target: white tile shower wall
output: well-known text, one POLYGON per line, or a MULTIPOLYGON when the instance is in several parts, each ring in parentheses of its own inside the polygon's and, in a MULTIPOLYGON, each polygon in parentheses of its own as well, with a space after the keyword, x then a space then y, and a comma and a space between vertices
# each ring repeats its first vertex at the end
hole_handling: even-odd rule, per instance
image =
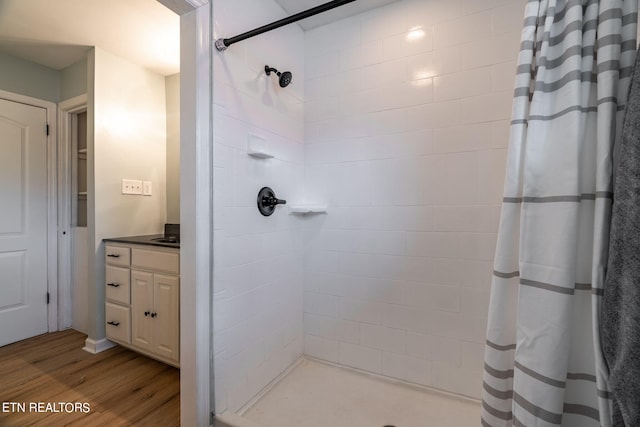
MULTIPOLYGON (((289 26, 232 46, 223 53, 214 52, 214 282, 214 364, 216 412, 237 411, 303 354, 303 228, 299 218, 289 215, 286 208, 279 207, 269 218, 260 215, 255 207, 258 190, 264 186, 272 187, 278 196, 292 202, 300 198, 303 189, 304 171, 303 129, 304 37, 302 30, 296 26, 289 26), (255 159, 247 155, 247 139, 250 134, 264 138, 266 147, 275 157, 271 159, 255 159), (278 87, 276 76, 266 77, 263 67, 267 64, 282 71, 293 72, 293 83, 285 89, 278 87)), ((285 12, 272 0, 213 0, 214 33, 216 37, 229 37, 286 16, 285 12)))
POLYGON ((512 94, 524 4, 507 0, 406 0, 306 32, 305 163, 306 192, 329 204, 329 214, 308 219, 306 233, 304 313, 305 354, 412 382, 474 397, 480 396, 482 360, 492 262, 501 201, 512 94))

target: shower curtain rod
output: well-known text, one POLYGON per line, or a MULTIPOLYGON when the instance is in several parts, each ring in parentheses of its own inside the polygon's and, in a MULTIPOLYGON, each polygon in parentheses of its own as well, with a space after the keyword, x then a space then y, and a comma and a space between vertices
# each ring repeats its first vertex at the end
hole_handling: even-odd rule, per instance
POLYGON ((231 38, 220 38, 215 41, 215 46, 218 51, 223 51, 233 44, 278 28, 298 21, 324 12, 338 7, 357 0, 335 0, 298 13, 286 18, 274 22, 231 38))

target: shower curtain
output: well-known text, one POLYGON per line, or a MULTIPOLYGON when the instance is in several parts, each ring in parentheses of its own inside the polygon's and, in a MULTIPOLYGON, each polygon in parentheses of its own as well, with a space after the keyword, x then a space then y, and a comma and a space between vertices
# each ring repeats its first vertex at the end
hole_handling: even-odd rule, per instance
POLYGON ((607 253, 612 194, 612 173, 615 141, 618 137, 636 49, 637 0, 529 0, 526 4, 514 97, 506 178, 490 302, 483 382, 482 426, 568 426, 583 427, 611 425, 611 404, 606 370, 599 339, 599 317, 607 253))

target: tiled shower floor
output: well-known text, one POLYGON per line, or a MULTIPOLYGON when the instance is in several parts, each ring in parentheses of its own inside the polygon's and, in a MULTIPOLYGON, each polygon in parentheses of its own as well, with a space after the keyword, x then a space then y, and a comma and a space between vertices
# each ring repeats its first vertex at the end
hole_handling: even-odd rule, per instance
POLYGON ((255 404, 244 413, 243 417, 252 425, 268 427, 380 427, 388 425, 399 427, 455 427, 478 426, 480 422, 480 404, 387 381, 354 371, 306 359, 255 404))

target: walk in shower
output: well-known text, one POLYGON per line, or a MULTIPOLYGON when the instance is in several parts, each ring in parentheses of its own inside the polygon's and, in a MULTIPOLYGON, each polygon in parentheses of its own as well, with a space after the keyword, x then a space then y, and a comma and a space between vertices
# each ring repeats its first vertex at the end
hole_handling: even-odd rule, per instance
MULTIPOLYGON (((305 366, 322 378, 327 367, 372 375, 355 381, 386 381, 424 395, 461 401, 458 412, 475 411, 473 426, 480 423, 489 301, 503 193, 516 75, 526 6, 550 2, 442 0, 354 1, 331 11, 227 46, 224 40, 322 3, 281 0, 212 0, 214 34, 219 50, 213 53, 214 212, 214 268, 213 347, 216 414, 251 414, 256 400, 279 399, 264 393, 280 380, 282 384, 313 377, 295 370, 305 366), (271 203, 269 216, 261 215, 256 206, 257 193, 266 186, 272 191, 270 198, 258 197, 258 203, 271 203), (274 68, 288 71, 286 82, 265 72, 274 68)), ((559 0, 555 8, 568 10, 578 3, 559 0)), ((353 417, 345 426, 371 425, 353 417)), ((341 396, 340 379, 334 390, 321 392, 341 396)), ((318 417, 304 425, 324 425, 318 417)), ((533 29, 545 20, 533 18, 533 29)), ((398 422, 387 418, 380 425, 398 422)), ((304 393, 300 383, 292 388, 304 393)))
MULTIPOLYGON (((327 23, 313 20, 290 25, 238 43, 213 55, 214 67, 214 364, 216 413, 241 411, 257 394, 303 355, 418 385, 480 399, 483 358, 492 263, 501 202, 516 63, 524 5, 511 2, 443 1, 403 0, 327 23), (277 207, 273 215, 264 218, 256 209, 256 193, 267 185, 288 203, 277 207), (283 88, 264 72, 265 64, 293 72, 293 84, 283 88), (258 144, 261 156, 247 154, 258 144)), ((274 1, 213 1, 214 39, 234 36, 289 15, 274 1)))

